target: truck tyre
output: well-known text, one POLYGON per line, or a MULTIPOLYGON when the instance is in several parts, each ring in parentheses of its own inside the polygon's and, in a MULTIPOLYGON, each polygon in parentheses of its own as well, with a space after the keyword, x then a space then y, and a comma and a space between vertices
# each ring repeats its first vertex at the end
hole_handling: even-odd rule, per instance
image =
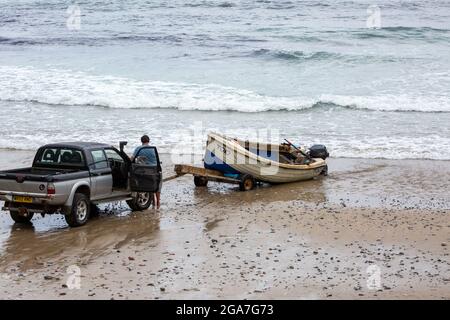
POLYGON ((100 215, 100 208, 96 205, 92 203, 90 205, 90 218, 97 217, 100 215))
POLYGON ((84 225, 88 221, 90 214, 90 208, 91 204, 89 200, 88 196, 82 193, 75 193, 71 209, 69 213, 65 215, 65 219, 67 223, 68 223, 70 227, 76 227, 84 225))
POLYGON ((320 174, 324 176, 327 176, 328 174, 328 165, 325 165, 323 169, 320 174))
POLYGON ((13 220, 17 223, 23 223, 21 224, 29 223, 33 217, 34 213, 28 213, 27 216, 21 215, 20 215, 18 211, 10 211, 10 215, 13 220))
POLYGON ((128 205, 132 211, 142 211, 148 209, 153 202, 154 198, 154 194, 149 192, 138 192, 135 198, 134 196, 133 199, 129 200, 126 201, 128 205))
POLYGON ((248 191, 253 189, 255 185, 255 181, 253 177, 250 175, 246 174, 241 177, 241 180, 239 184, 239 187, 241 191, 248 191))
POLYGON ((194 183, 196 187, 206 187, 208 183, 208 179, 205 177, 198 176, 194 176, 194 183))

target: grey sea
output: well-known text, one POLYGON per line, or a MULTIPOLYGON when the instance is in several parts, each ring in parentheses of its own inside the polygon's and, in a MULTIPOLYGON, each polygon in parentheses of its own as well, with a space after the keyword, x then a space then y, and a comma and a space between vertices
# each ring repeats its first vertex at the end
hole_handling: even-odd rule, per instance
POLYGON ((450 2, 445 0, 427 1, 279 1, 259 0, 201 1, 162 0, 144 1, 58 1, 2 0, 0 7, 0 148, 31 150, 44 143, 67 140, 93 140, 116 144, 120 139, 136 142, 144 132, 165 152, 201 152, 208 130, 244 137, 289 139, 299 144, 326 144, 334 157, 405 159, 450 159, 450 2))

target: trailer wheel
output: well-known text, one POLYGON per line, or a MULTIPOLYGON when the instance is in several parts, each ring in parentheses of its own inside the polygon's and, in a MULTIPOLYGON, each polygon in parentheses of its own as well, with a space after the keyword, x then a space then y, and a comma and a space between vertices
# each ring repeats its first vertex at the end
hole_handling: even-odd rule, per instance
POLYGON ((130 200, 125 201, 130 208, 130 209, 134 211, 142 211, 148 209, 153 202, 154 198, 154 194, 149 192, 138 192, 136 197, 130 200))
POLYGON ((90 208, 91 204, 89 200, 88 196, 82 193, 75 193, 71 208, 69 213, 65 215, 65 219, 67 223, 68 223, 70 227, 76 227, 84 225, 88 221, 90 214, 90 208))
POLYGON ((206 177, 196 176, 194 176, 194 183, 196 187, 206 187, 208 183, 208 181, 206 177))
POLYGON ((253 189, 255 185, 255 181, 253 177, 250 175, 246 174, 241 177, 241 182, 239 183, 239 187, 241 191, 248 191, 253 189))
POLYGON ((27 215, 25 216, 20 214, 19 211, 12 211, 11 209, 10 214, 11 218, 17 223, 21 223, 23 224, 30 223, 30 222, 34 215, 34 213, 27 213, 27 215))

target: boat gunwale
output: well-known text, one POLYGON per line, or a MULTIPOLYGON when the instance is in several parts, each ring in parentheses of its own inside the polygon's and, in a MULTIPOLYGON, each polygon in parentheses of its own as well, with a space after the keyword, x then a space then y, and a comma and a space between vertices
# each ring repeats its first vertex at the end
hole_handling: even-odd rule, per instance
MULTIPOLYGON (((243 147, 237 142, 232 138, 220 134, 214 133, 209 133, 208 138, 210 137, 220 143, 224 144, 228 147, 247 157, 268 165, 274 165, 282 168, 289 169, 302 170, 304 171, 309 170, 313 170, 322 167, 326 165, 326 161, 320 158, 313 158, 315 162, 307 165, 303 164, 287 164, 271 160, 260 156, 248 150, 243 147)), ((256 142, 255 141, 254 145, 261 144, 256 142)), ((280 146, 275 144, 269 144, 271 145, 280 146)), ((254 143, 249 141, 250 145, 254 143)), ((221 160, 226 163, 222 158, 221 160)), ((242 141, 241 139, 237 141, 242 141)))

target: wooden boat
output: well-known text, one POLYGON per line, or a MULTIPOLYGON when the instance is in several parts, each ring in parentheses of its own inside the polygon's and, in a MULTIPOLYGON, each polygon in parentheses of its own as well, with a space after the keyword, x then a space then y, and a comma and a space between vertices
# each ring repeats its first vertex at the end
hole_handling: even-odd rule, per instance
POLYGON ((209 133, 208 137, 204 160, 204 168, 218 171, 228 177, 243 180, 247 177, 259 181, 273 183, 285 183, 312 179, 322 174, 326 175, 328 167, 325 159, 328 154, 324 145, 326 156, 319 158, 312 155, 304 154, 303 161, 298 163, 299 158, 295 154, 298 149, 291 144, 273 144, 245 141, 229 137, 215 133, 209 133))

